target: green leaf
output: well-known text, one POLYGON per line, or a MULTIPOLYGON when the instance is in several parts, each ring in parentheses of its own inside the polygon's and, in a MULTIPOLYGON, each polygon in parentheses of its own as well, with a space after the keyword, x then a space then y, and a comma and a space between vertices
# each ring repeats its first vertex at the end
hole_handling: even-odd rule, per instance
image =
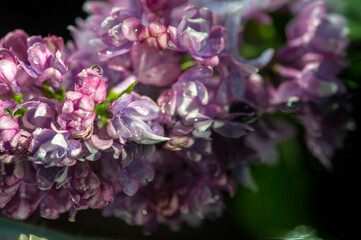
POLYGON ((184 71, 196 65, 197 65, 197 61, 195 61, 193 57, 191 55, 187 54, 183 54, 180 59, 179 63, 181 67, 182 71, 184 71))
POLYGON ((14 118, 17 117, 23 117, 28 110, 26 109, 21 108, 19 109, 13 114, 14 118))
POLYGON ((122 92, 120 96, 121 96, 125 93, 126 93, 130 94, 133 90, 136 84, 136 81, 134 81, 123 93, 122 92))
POLYGON ((15 94, 13 95, 13 99, 16 103, 21 104, 22 103, 22 99, 23 95, 21 92, 19 95, 15 94))
POLYGON ((54 89, 48 81, 44 81, 43 85, 43 89, 42 94, 47 97, 50 98, 54 98, 60 101, 63 101, 65 97, 65 89, 63 88, 61 88, 57 91, 54 90, 54 89))
POLYGON ((117 93, 113 90, 115 89, 111 89, 108 94, 107 99, 104 101, 109 102, 116 100, 120 97, 125 93, 126 93, 130 94, 133 90, 137 82, 135 80, 127 89, 120 93, 117 93))
POLYGON ((349 89, 356 89, 360 88, 360 84, 352 80, 347 79, 343 79, 343 82, 346 84, 349 89))

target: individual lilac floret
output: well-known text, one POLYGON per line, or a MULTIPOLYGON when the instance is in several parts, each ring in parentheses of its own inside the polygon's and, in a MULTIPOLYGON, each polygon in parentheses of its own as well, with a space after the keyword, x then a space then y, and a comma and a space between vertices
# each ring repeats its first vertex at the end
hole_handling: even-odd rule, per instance
POLYGON ((13 108, 16 104, 16 102, 12 101, 2 101, 0 98, 0 116, 5 114, 6 110, 6 108, 13 108))
MULTIPOLYGON (((63 39, 60 37, 52 36, 44 38, 37 36, 28 37, 26 42, 27 46, 26 53, 21 52, 19 53, 15 52, 16 56, 24 70, 32 77, 37 78, 42 82, 48 80, 54 87, 58 88, 63 80, 63 75, 66 73, 67 69, 62 56, 63 44, 64 46, 63 39), (27 59, 23 59, 25 54, 27 59)), ((13 41, 21 41, 22 39, 21 37, 19 40, 13 39, 13 41)))
POLYGON ((299 15, 287 26, 286 31, 289 42, 290 40, 290 45, 301 45, 308 46, 311 51, 334 54, 343 54, 348 42, 347 37, 348 29, 347 31, 345 19, 341 16, 336 14, 327 14, 325 3, 322 1, 309 1, 303 2, 301 1, 297 4, 295 4, 294 8, 299 11, 299 15))
POLYGON ((185 8, 180 18, 177 29, 171 26, 168 29, 173 43, 170 43, 171 47, 188 53, 197 60, 202 61, 210 60, 223 50, 226 40, 226 29, 221 26, 213 26, 213 17, 212 13, 209 9, 205 8, 198 9, 196 6, 190 6, 185 8))
POLYGON ((14 147, 12 147, 8 150, 7 151, 0 154, 0 162, 5 163, 10 163, 15 162, 22 161, 28 157, 28 150, 30 143, 31 134, 26 131, 22 129, 21 128, 19 134, 15 136, 15 140, 13 142, 14 147))
POLYGON ((69 138, 71 132, 65 131, 55 131, 51 129, 45 129, 37 128, 33 133, 33 138, 31 142, 29 150, 32 153, 29 159, 35 163, 44 165, 48 167, 55 166, 72 165, 74 164, 74 160, 81 152, 81 144, 77 141, 69 138))
POLYGON ((98 72, 92 69, 93 68, 88 68, 86 69, 85 69, 76 76, 75 81, 75 91, 76 91, 83 94, 83 95, 87 96, 93 100, 95 104, 97 104, 105 100, 107 96, 107 85, 102 79, 98 72))
POLYGON ((137 77, 137 81, 144 84, 149 85, 160 87, 166 86, 171 84, 177 79, 181 72, 181 68, 179 62, 180 56, 176 52, 166 51, 154 51, 142 44, 136 43, 133 47, 131 51, 131 58, 134 69, 134 72, 137 77))
POLYGON ((59 218, 60 214, 69 211, 72 205, 72 203, 68 193, 67 189, 63 188, 55 190, 51 190, 42 200, 39 205, 40 215, 41 217, 49 219, 55 219, 59 218))
POLYGON ((27 38, 29 37, 27 33, 21 29, 17 29, 7 34, 2 38, 0 43, 1 47, 8 49, 12 49, 12 50, 19 60, 23 61, 27 61, 27 54, 26 52, 28 47, 27 44, 27 38))
POLYGON ((102 208, 114 199, 114 189, 112 185, 102 182, 100 178, 94 173, 87 162, 83 163, 80 163, 76 165, 74 170, 74 174, 71 180, 63 186, 67 189, 73 205, 77 210, 91 208, 102 208))
POLYGON ((114 116, 113 120, 108 124, 108 131, 109 135, 115 138, 119 138, 120 142, 124 143, 128 140, 134 141, 138 143, 147 144, 152 144, 157 143, 163 141, 169 140, 169 138, 163 137, 155 134, 151 126, 146 123, 146 121, 155 120, 160 117, 160 109, 154 102, 147 98, 134 99, 133 95, 126 93, 117 100, 113 102, 112 107, 112 112, 114 116))
POLYGON ((17 65, 16 60, 12 53, 8 49, 0 48, 0 81, 1 81, 7 84, 11 84, 15 79, 15 78, 17 71, 17 65))
MULTIPOLYGON (((345 50, 348 44, 347 33, 348 35, 348 29, 346 25, 346 21, 342 16, 335 14, 327 14, 326 7, 323 1, 301 1, 297 4, 293 5, 294 10, 298 13, 297 17, 290 22, 286 27, 286 31, 288 42, 287 46, 281 49, 278 54, 283 62, 288 65, 299 68, 303 68, 307 63, 312 62, 319 61, 323 59, 333 60, 340 63, 345 55, 345 50)), ((341 69, 341 66, 333 66, 333 68, 341 69)))
POLYGON ((118 148, 123 145, 115 144, 112 144, 116 151, 111 154, 104 155, 101 162, 102 176, 110 182, 111 182, 114 187, 116 192, 123 192, 132 197, 138 190, 142 182, 151 182, 155 176, 155 172, 152 165, 153 155, 156 150, 155 145, 148 144, 148 145, 132 143, 128 143, 122 148, 118 148), (121 150, 121 153, 120 153, 116 150, 121 150))
POLYGON ((95 15, 89 20, 89 24, 94 27, 92 30, 95 31, 98 36, 100 36, 99 41, 95 47, 100 50, 98 51, 101 59, 107 60, 113 57, 121 55, 129 51, 133 44, 133 42, 128 40, 129 36, 128 32, 124 29, 126 34, 124 36, 122 29, 124 21, 129 18, 136 18, 140 19, 142 14, 142 4, 140 0, 125 0, 116 3, 106 17, 102 14, 95 15))
POLYGON ((308 63, 300 72, 296 69, 279 66, 278 70, 281 75, 289 79, 289 81, 285 81, 280 85, 275 93, 273 93, 273 103, 278 104, 287 103, 287 101, 290 105, 292 101, 297 102, 304 101, 319 101, 322 99, 326 99, 330 97, 344 94, 346 90, 344 84, 338 79, 329 72, 331 71, 323 72, 322 69, 323 62, 319 63, 308 63))
POLYGON ((58 122, 61 128, 65 130, 69 130, 73 136, 80 138, 86 137, 92 133, 93 129, 93 122, 95 117, 94 108, 94 101, 90 97, 83 94, 79 92, 70 91, 66 93, 64 105, 63 105, 61 114, 58 117, 58 122))
POLYGON ((139 36, 139 41, 144 44, 145 44, 152 49, 157 50, 163 50, 167 48, 168 46, 168 42, 169 36, 167 32, 167 28, 163 25, 158 23, 150 23, 148 26, 143 29, 139 36))
MULTIPOLYGON (((210 120, 208 117, 201 113, 202 109, 208 104, 209 100, 208 92, 204 84, 206 82, 212 77, 213 72, 213 68, 200 66, 189 69, 181 75, 176 83, 172 85, 172 89, 166 90, 162 93, 158 99, 158 103, 161 107, 166 119, 174 121, 175 115, 178 114, 186 125, 201 125, 201 122, 210 120)), ((166 123, 173 125, 171 121, 166 123)))
POLYGON ((47 103, 39 101, 29 101, 25 103, 17 106, 14 110, 15 113, 18 109, 27 109, 27 111, 21 119, 23 127, 27 130, 33 130, 38 127, 43 128, 50 128, 50 125, 53 121, 55 117, 55 113, 47 103))
POLYGON ((36 184, 28 184, 23 181, 16 194, 11 200, 5 207, 1 212, 6 216, 14 219, 23 220, 29 217, 37 208, 40 202, 44 196, 45 192, 38 189, 36 184))
POLYGON ((20 185, 24 176, 24 171, 23 164, 22 162, 18 162, 16 163, 6 164, 0 163, 0 170, 1 168, 0 175, 0 208, 3 208, 12 198, 16 193, 16 192, 20 185))
POLYGON ((141 20, 141 19, 133 17, 129 18, 126 18, 128 19, 124 20, 121 28, 122 32, 124 35, 124 37, 130 41, 134 41, 132 42, 138 41, 139 37, 139 35, 142 31, 143 27, 141 20))
POLYGON ((20 137, 20 129, 19 124, 8 115, 2 114, 4 115, 0 115, 0 151, 8 151, 17 146, 18 141, 20 137))

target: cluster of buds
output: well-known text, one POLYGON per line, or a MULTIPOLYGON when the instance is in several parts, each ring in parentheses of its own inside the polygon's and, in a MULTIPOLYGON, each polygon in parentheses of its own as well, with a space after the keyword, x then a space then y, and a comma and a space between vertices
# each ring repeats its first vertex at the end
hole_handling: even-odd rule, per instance
POLYGON ((265 163, 274 164, 278 159, 277 144, 294 136, 295 132, 294 124, 278 116, 291 113, 305 128, 305 140, 311 151, 327 168, 331 167, 331 157, 347 131, 348 105, 343 99, 347 89, 337 76, 343 68, 347 43, 345 21, 340 15, 328 14, 324 1, 300 0, 291 4, 284 1, 249 1, 185 0, 115 0, 107 2, 88 1, 83 8, 91 15, 70 28, 74 40, 65 43, 60 36, 30 36, 22 30, 14 30, 0 40, 0 208, 5 216, 17 219, 27 219, 38 207, 43 218, 54 219, 69 211, 69 220, 75 221, 77 211, 90 208, 103 209, 103 216, 116 216, 130 224, 143 226, 145 233, 153 232, 158 223, 166 223, 171 229, 178 230, 183 222, 196 223, 204 218, 220 216, 226 206, 224 200, 225 193, 231 196, 236 192, 237 183, 250 184, 252 180, 247 172, 248 164, 265 163), (246 59, 240 55, 245 25, 249 20, 270 23, 272 19, 265 10, 282 10, 295 17, 286 27, 287 43, 280 49, 268 49, 256 59, 246 59), (258 71, 263 68, 274 70, 267 78, 258 71))

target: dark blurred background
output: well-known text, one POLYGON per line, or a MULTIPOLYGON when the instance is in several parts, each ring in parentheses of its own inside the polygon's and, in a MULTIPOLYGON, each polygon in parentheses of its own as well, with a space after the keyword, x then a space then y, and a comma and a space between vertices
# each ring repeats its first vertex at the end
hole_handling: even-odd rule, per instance
MULTIPOLYGON (((344 11, 349 20, 351 42, 348 52, 350 66, 339 76, 348 83, 349 93, 349 101, 354 105, 352 115, 356 124, 355 130, 350 131, 343 147, 338 150, 333 160, 334 170, 330 172, 325 170, 321 164, 307 152, 301 138, 292 140, 280 145, 281 159, 279 164, 272 167, 260 165, 250 168, 259 191, 254 191, 240 185, 236 197, 227 199, 227 208, 222 218, 211 220, 205 220, 202 226, 194 228, 185 225, 180 232, 173 232, 163 225, 152 236, 144 236, 139 227, 129 226, 119 219, 101 217, 100 211, 92 210, 79 212, 75 223, 67 222, 67 213, 57 220, 51 220, 41 219, 37 212, 25 222, 21 222, 10 220, 0 217, 0 239, 3 234, 10 234, 31 233, 51 239, 65 239, 71 236, 81 240, 90 237, 106 237, 116 239, 247 239, 281 239, 285 232, 293 230, 297 226, 304 225, 308 226, 306 232, 313 233, 321 239, 361 239, 360 219, 361 213, 361 195, 359 194, 361 182, 361 121, 358 109, 361 102, 361 90, 360 86, 361 68, 361 29, 358 25, 361 20, 361 2, 357 0, 346 0, 344 11)), ((0 36, 3 37, 8 32, 18 28, 23 29, 31 35, 39 35, 46 36, 50 34, 61 36, 68 41, 71 37, 67 29, 67 25, 74 25, 76 17, 87 17, 82 10, 83 1, 40 1, 32 0, 14 4, 10 1, 2 1, 0 19, 0 36)))

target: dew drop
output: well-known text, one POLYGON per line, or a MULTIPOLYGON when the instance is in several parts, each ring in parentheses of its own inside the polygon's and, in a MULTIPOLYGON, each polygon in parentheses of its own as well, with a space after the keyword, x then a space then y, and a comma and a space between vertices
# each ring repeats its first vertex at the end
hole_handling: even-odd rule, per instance
POLYGON ((290 97, 287 102, 282 103, 278 105, 278 109, 283 112, 286 112, 291 113, 295 112, 299 109, 301 105, 301 101, 300 101, 299 97, 295 96, 291 97, 290 97))
POLYGON ((34 64, 37 65, 38 65, 40 61, 39 57, 35 56, 37 57, 35 57, 32 59, 34 64))
POLYGON ((95 71, 101 76, 103 75, 103 68, 100 66, 96 64, 93 65, 89 67, 91 68, 91 69, 95 71))
POLYGON ((183 95, 184 97, 193 98, 198 95, 197 94, 195 91, 194 91, 190 89, 186 89, 183 93, 183 95))
POLYGON ((142 212, 143 215, 147 215, 148 214, 147 210, 143 209, 142 212))

